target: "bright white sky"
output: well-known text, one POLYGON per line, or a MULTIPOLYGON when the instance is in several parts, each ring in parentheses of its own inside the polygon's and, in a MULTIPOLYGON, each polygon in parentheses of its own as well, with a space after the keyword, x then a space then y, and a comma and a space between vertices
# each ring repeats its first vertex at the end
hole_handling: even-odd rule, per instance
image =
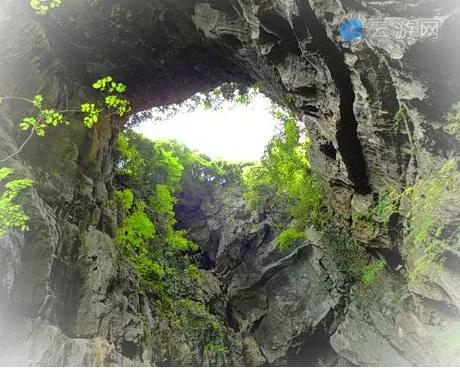
POLYGON ((201 107, 191 113, 185 113, 168 120, 158 122, 146 121, 134 130, 153 140, 164 140, 175 139, 190 148, 195 149, 209 156, 213 159, 222 158, 230 162, 249 161, 258 161, 263 154, 265 146, 275 133, 276 120, 269 114, 270 100, 262 95, 258 95, 249 106, 239 106, 232 109, 224 107, 223 111, 210 111, 201 107))

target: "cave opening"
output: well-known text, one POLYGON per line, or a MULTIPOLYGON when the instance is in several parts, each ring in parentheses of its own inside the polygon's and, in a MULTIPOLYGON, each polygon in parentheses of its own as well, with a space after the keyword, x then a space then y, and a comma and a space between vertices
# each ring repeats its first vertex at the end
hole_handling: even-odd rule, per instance
MULTIPOLYGON (((211 208, 213 192, 205 185, 193 192, 158 191, 148 180, 139 180, 134 204, 125 205, 126 177, 115 175, 117 142, 124 134, 124 119, 102 119, 88 131, 77 115, 68 130, 55 130, 26 148, 14 163, 14 168, 35 178, 33 192, 25 194, 30 212, 31 233, 8 244, 0 263, 9 267, 0 290, 0 298, 16 308, 12 320, 18 319, 18 347, 10 346, 9 325, 0 335, 2 360, 23 349, 25 355, 10 365, 48 365, 63 357, 76 366, 93 354, 83 346, 89 335, 103 339, 102 347, 113 346, 117 350, 105 352, 116 357, 160 366, 181 363, 190 366, 216 362, 195 355, 204 347, 229 358, 224 363, 258 362, 263 354, 269 360, 270 348, 280 341, 282 355, 264 364, 284 362, 291 366, 353 365, 333 351, 330 340, 336 323, 340 323, 342 344, 336 352, 351 361, 365 362, 367 335, 352 333, 358 342, 347 345, 346 327, 361 321, 348 305, 349 288, 337 268, 320 258, 324 239, 309 228, 306 232, 317 244, 302 244, 297 251, 279 251, 275 239, 287 226, 282 213, 271 216, 276 207, 250 217, 242 211, 243 193, 220 194, 217 208, 211 208), (201 316, 240 329, 241 336, 232 335, 231 348, 252 356, 240 358, 215 341, 197 341, 180 326, 171 330, 158 308, 152 312, 145 301, 152 297, 152 307, 164 295, 187 321, 199 321, 201 316), (296 302, 309 300, 308 315, 316 323, 324 318, 324 309, 330 307, 329 296, 339 300, 336 310, 349 319, 328 321, 327 330, 296 311, 296 302), (142 224, 148 231, 140 243, 115 255, 119 235, 133 234, 124 227, 142 224), (203 247, 203 259, 192 259, 193 248, 179 249, 185 243, 176 230, 192 230, 203 247), (195 293, 195 281, 186 274, 203 271, 209 279, 195 293), (33 341, 42 335, 50 338, 49 356, 35 353, 43 344, 33 341), (176 347, 181 359, 172 358, 162 344, 176 347), (168 204, 161 214, 151 192, 168 204), (169 228, 175 211, 180 217, 174 230, 169 228), (241 307, 244 326, 231 306, 241 307), (237 297, 246 294, 255 295, 254 301, 237 297), (137 269, 141 257, 150 260, 137 269), (147 331, 161 333, 150 340, 147 331), (179 245, 168 253, 173 239, 179 245), (140 299, 148 312, 140 309, 140 299)), ((432 45, 420 42, 410 48, 401 62, 374 45, 344 44, 336 30, 351 14, 371 20, 380 15, 399 15, 397 2, 337 0, 326 6, 319 1, 217 0, 86 1, 66 0, 52 16, 40 17, 29 8, 29 1, 4 1, 0 6, 4 52, 0 61, 0 95, 12 90, 23 98, 40 94, 57 109, 99 99, 102 106, 105 99, 90 87, 97 80, 109 75, 129 86, 126 93, 136 113, 152 107, 171 106, 231 82, 247 86, 258 81, 271 100, 288 107, 311 133, 311 168, 323 178, 332 207, 344 230, 350 230, 350 211, 366 207, 372 196, 382 189, 382 178, 418 179, 418 167, 409 160, 422 153, 430 165, 452 155, 457 143, 447 137, 440 120, 442 112, 457 100, 458 68, 452 50, 458 50, 458 17, 446 15, 452 42, 432 45), (407 133, 413 135, 415 150, 405 152, 403 133, 392 139, 393 117, 398 106, 405 106, 415 121, 407 133), (382 61, 388 61, 388 70, 381 77, 400 89, 387 99, 375 90, 388 90, 371 71, 382 61), (398 165, 393 165, 392 148, 399 150, 398 165), (423 91, 436 76, 432 91, 423 91), (367 75, 375 84, 362 82, 367 75)), ((197 110, 154 122, 146 116, 136 129, 152 140, 176 139, 212 158, 233 161, 257 161, 276 130, 268 114, 268 100, 256 97, 256 106, 212 111, 206 98, 197 110)), ((379 236, 369 253, 386 260, 390 272, 407 263, 400 235, 407 225, 395 215, 389 221, 391 249, 383 248, 379 236)), ((0 130, 2 155, 22 143, 25 133, 18 124, 26 110, 2 107, 0 130)), ((447 12, 441 0, 433 0, 431 6, 407 6, 403 15, 413 17, 439 8, 440 14, 447 12)), ((426 305, 458 320, 458 309, 451 303, 428 298, 426 305)), ((418 365, 418 358, 410 359, 413 340, 403 345, 399 354, 418 365)), ((374 326, 381 332, 393 331, 395 316, 385 316, 384 326, 374 326)), ((447 271, 459 271, 458 257, 449 256, 446 261, 447 271)), ((305 234, 290 228, 291 241, 304 241, 305 234)), ((393 334, 381 334, 388 342, 400 340, 399 330, 393 334)), ((204 174, 216 179, 218 190, 226 186, 217 175, 204 174)), ((268 191, 268 206, 278 199, 268 191)), ((315 213, 304 206, 298 213, 315 213)), ((458 285, 454 272, 449 284, 458 285)), ((161 190, 169 185, 158 181, 161 190)), ((439 318, 431 322, 442 327, 439 318)), ((402 361, 394 352, 395 363, 402 361)))
POLYGON ((172 107, 166 106, 152 110, 152 118, 143 119, 134 130, 153 140, 176 140, 190 148, 206 155, 213 159, 221 159, 231 162, 252 162, 257 161, 262 157, 266 144, 275 134, 278 124, 270 113, 271 100, 259 92, 253 91, 249 101, 240 102, 230 101, 218 102, 212 105, 208 100, 200 101, 199 96, 203 99, 203 94, 197 94, 180 104, 172 107), (161 114, 168 109, 175 110, 173 114, 161 114))

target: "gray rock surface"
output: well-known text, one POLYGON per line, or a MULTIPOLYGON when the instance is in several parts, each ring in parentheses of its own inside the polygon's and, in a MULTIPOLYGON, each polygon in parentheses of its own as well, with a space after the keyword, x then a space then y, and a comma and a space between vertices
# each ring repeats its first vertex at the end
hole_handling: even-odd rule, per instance
POLYGON ((375 330, 373 326, 367 322, 365 316, 355 309, 350 308, 347 313, 347 317, 331 338, 331 344, 336 352, 354 364, 360 366, 398 366, 409 367, 413 365, 400 354, 379 332, 375 330), (355 348, 359 345, 359 349, 355 348))
MULTIPOLYGON (((184 0, 120 2, 67 0, 49 16, 36 16, 27 1, 5 0, 0 5, 0 95, 16 94, 28 98, 41 93, 59 109, 92 100, 91 82, 106 74, 127 83, 135 111, 182 101, 195 92, 209 90, 224 81, 259 82, 270 97, 288 104, 299 116, 312 138, 310 159, 316 171, 326 180, 326 194, 339 221, 349 228, 348 212, 364 206, 388 184, 405 187, 459 154, 459 144, 443 130, 445 110, 460 99, 460 70, 458 66, 458 0, 375 1, 317 0, 184 0), (442 23, 439 42, 404 40, 389 43, 368 38, 346 43, 336 30, 350 18, 360 18, 368 23, 386 18, 428 18, 442 23), (395 130, 394 115, 403 107, 409 117, 395 130)), ((313 241, 284 253, 277 251, 273 219, 245 211, 239 193, 228 194, 232 208, 223 202, 225 194, 217 193, 215 198, 202 198, 188 225, 215 267, 213 282, 201 292, 226 317, 233 355, 228 357, 201 357, 199 342, 190 341, 162 321, 138 294, 138 279, 133 270, 116 254, 112 240, 118 223, 117 209, 104 206, 112 190, 113 148, 117 129, 101 120, 92 131, 85 130, 76 116, 67 129, 60 128, 27 146, 20 156, 6 162, 20 174, 35 179, 34 187, 21 198, 30 217, 30 232, 0 238, 0 361, 2 365, 150 365, 167 361, 167 344, 177 345, 182 364, 198 361, 204 364, 286 363, 290 355, 318 331, 329 337, 336 352, 354 364, 407 365, 444 364, 426 355, 426 341, 444 341, 458 330, 454 315, 445 316, 436 301, 459 307, 459 278, 456 270, 429 276, 428 285, 411 285, 421 315, 383 313, 384 294, 376 311, 365 318, 353 305, 345 310, 347 291, 341 291, 338 272, 322 265, 322 245, 313 241), (152 341, 151 330, 164 331, 164 341, 152 341)), ((26 137, 17 127, 25 111, 21 106, 0 105, 0 159, 15 151, 26 137)), ((380 234, 380 228, 360 235, 370 249, 385 249, 407 257, 407 243, 380 234)), ((446 344, 430 348, 443 355, 446 344)), ((448 364, 459 363, 454 356, 448 364)))

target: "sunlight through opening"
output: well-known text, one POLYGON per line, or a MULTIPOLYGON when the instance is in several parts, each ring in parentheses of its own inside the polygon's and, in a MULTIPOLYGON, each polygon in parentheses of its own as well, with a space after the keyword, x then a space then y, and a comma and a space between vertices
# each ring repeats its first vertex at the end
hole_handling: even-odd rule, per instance
POLYGON ((248 106, 238 104, 235 108, 229 103, 225 103, 220 111, 209 110, 202 105, 192 112, 179 114, 172 118, 160 121, 145 120, 134 130, 153 140, 167 140, 174 139, 190 148, 205 154, 214 159, 220 158, 230 162, 251 161, 258 161, 263 154, 265 146, 274 135, 277 122, 270 113, 271 100, 259 93, 248 106))

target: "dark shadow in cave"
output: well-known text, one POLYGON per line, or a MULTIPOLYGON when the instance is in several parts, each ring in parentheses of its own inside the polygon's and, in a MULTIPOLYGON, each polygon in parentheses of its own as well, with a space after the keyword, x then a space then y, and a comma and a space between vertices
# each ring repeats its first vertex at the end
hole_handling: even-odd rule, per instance
POLYGON ((349 178, 354 185, 358 193, 366 194, 370 192, 366 163, 357 131, 358 124, 354 112, 354 107, 355 95, 349 71, 343 60, 342 53, 328 36, 326 30, 307 1, 301 1, 297 0, 296 2, 305 21, 305 25, 311 32, 314 41, 318 49, 324 58, 339 91, 340 99, 340 119, 336 136, 339 147, 338 148, 349 174, 349 178))
POLYGON ((330 344, 330 337, 324 331, 318 330, 313 333, 312 336, 307 337, 299 347, 290 349, 287 354, 288 359, 287 362, 287 366, 294 367, 306 367, 329 366, 343 366, 344 362, 348 366, 352 367, 356 366, 350 362, 346 361, 335 352, 330 344))

